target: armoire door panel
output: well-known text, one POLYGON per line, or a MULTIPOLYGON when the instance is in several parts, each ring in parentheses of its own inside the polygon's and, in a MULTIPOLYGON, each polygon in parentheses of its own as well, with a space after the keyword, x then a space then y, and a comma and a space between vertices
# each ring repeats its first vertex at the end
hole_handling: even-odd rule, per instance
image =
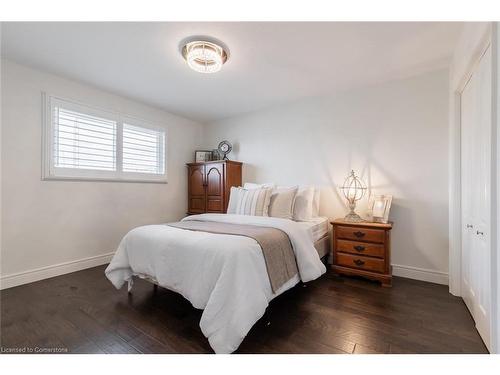
POLYGON ((205 198, 203 197, 199 198, 195 197, 191 197, 189 201, 189 212, 194 213, 204 213, 205 211, 205 198))
POLYGON ((222 196, 223 192, 223 165, 212 165, 207 168, 206 176, 207 188, 207 195, 212 196, 222 196))
POLYGON ((194 195, 203 196, 205 193, 205 189, 204 182, 205 184, 204 168, 206 168, 203 165, 199 166, 190 168, 189 173, 189 194, 194 195))
POLYGON ((196 166, 191 166, 188 170, 188 212, 193 213, 204 213, 206 210, 206 204, 205 181, 205 165, 198 165, 196 166))
POLYGON ((219 199, 220 200, 216 199, 211 198, 213 199, 207 199, 207 212, 223 212, 224 208, 223 205, 223 201, 219 199))
POLYGON ((224 166, 221 162, 221 164, 214 164, 207 166, 206 173, 206 184, 207 206, 207 212, 211 212, 224 213, 224 206, 223 202, 224 194, 224 166))

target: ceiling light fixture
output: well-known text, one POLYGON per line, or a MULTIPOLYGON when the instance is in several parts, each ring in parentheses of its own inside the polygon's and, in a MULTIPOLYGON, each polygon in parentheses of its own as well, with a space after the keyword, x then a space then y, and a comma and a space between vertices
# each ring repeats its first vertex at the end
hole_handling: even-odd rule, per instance
POLYGON ((194 70, 201 73, 213 73, 217 72, 221 69, 223 64, 227 61, 228 55, 225 49, 219 45, 208 41, 193 41, 184 45, 182 49, 182 54, 189 67, 194 70))

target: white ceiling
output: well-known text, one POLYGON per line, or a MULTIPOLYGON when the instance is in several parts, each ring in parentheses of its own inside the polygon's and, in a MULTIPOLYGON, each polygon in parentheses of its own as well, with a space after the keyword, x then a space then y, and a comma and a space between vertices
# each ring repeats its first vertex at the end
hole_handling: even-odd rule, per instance
POLYGON ((210 121, 235 115, 306 97, 322 95, 406 77, 448 66, 461 27, 460 23, 195 23, 165 22, 161 23, 2 23, 2 56, 9 59, 94 85, 109 91, 147 103, 195 120, 210 121), (179 51, 179 41, 194 35, 206 35, 219 39, 229 47, 230 57, 220 73, 209 75, 197 73, 188 68, 179 51))

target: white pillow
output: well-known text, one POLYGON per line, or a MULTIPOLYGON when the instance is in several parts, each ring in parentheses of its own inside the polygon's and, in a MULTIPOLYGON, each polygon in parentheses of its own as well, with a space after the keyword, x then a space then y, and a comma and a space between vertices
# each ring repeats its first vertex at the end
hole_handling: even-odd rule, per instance
POLYGON ((289 219, 293 219, 293 210, 296 194, 297 194, 298 186, 293 187, 289 187, 277 188, 273 190, 270 201, 268 215, 274 217, 289 219))
POLYGON ((299 187, 295 199, 294 207, 293 212, 293 220, 298 221, 310 221, 313 216, 313 204, 315 192, 315 188, 311 186, 306 186, 304 187, 299 187))
POLYGON ((249 215, 258 216, 268 216, 268 210, 272 188, 252 189, 246 189, 239 187, 231 187, 227 213, 230 214, 249 215))
POLYGON ((312 210, 312 218, 317 217, 319 216, 320 202, 320 190, 319 188, 315 188, 313 201, 312 210))
POLYGON ((268 188, 274 188, 276 184, 272 183, 266 183, 260 184, 248 182, 246 182, 243 187, 245 189, 249 189, 268 188))

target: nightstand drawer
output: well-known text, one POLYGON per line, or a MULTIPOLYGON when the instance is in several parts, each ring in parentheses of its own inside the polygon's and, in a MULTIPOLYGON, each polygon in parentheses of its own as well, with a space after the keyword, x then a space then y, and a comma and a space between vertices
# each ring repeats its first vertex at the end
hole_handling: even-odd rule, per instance
POLYGON ((336 265, 359 269, 383 273, 385 269, 385 261, 382 259, 373 258, 362 256, 353 255, 341 253, 336 253, 336 265))
POLYGON ((363 242, 354 241, 348 240, 342 240, 338 239, 336 243, 336 251, 368 256, 383 258, 385 255, 385 249, 384 245, 380 244, 374 244, 363 242))
POLYGON ((362 241, 381 243, 384 243, 385 239, 385 231, 377 229, 369 229, 358 227, 340 226, 335 227, 337 239, 338 238, 362 241))

